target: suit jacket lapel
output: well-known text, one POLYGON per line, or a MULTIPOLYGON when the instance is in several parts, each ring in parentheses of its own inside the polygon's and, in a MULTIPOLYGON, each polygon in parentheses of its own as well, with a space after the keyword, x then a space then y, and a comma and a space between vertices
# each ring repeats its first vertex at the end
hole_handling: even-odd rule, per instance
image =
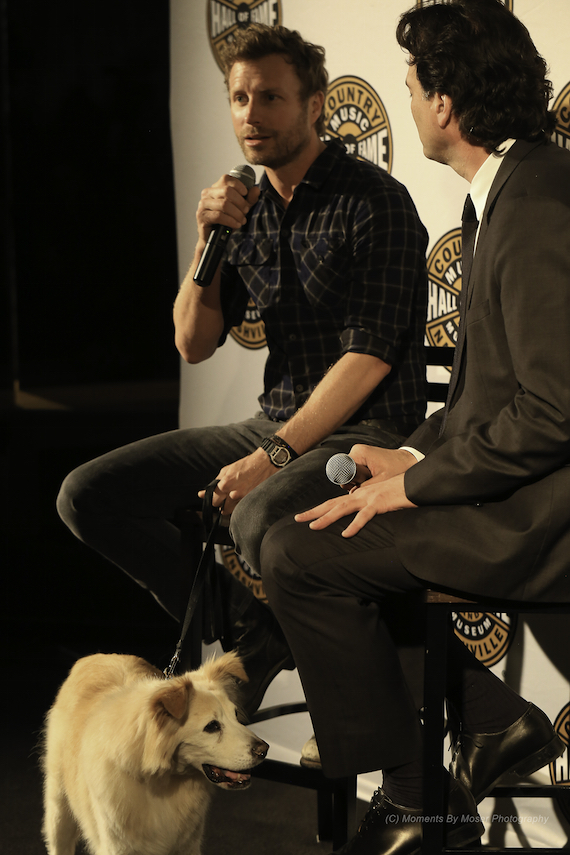
MULTIPOLYGON (((465 325, 467 313, 473 296, 473 291, 477 276, 478 261, 480 262, 484 252, 484 243, 496 202, 504 186, 521 161, 535 148, 544 143, 540 142, 530 143, 518 139, 506 154, 489 191, 481 222, 473 263, 468 282, 462 281, 462 289, 466 289, 463 298, 465 302, 465 309, 462 315, 462 324, 465 325)), ((447 421, 447 415, 457 386, 463 359, 465 344, 465 329, 463 329, 459 336, 457 347, 459 348, 454 364, 454 369, 451 377, 445 416, 440 429, 440 436, 443 432, 447 421)))
POLYGON ((504 186, 514 171, 530 152, 543 143, 541 141, 531 143, 521 140, 517 140, 506 153, 489 191, 482 217, 474 259, 469 282, 461 284, 466 287, 466 310, 470 306, 473 294, 473 289, 476 278, 475 274, 477 267, 477 261, 483 256, 485 238, 489 227, 495 205, 504 186))

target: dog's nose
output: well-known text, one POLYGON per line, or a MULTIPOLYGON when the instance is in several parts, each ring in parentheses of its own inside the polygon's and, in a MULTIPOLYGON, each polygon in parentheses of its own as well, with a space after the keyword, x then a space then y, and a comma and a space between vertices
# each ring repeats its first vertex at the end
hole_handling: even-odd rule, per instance
POLYGON ((267 743, 262 740, 258 739, 253 745, 252 750, 253 755, 262 759, 266 757, 269 747, 267 743))

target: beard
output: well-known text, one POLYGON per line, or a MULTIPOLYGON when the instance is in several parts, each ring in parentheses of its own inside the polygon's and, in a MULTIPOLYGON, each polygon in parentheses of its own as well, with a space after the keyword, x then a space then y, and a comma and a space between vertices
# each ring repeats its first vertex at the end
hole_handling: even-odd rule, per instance
POLYGON ((295 125, 287 131, 272 132, 264 129, 257 129, 255 134, 251 134, 244 130, 238 137, 238 142, 248 162, 253 165, 261 165, 274 170, 285 166, 294 161, 309 144, 312 136, 312 130, 308 126, 307 118, 308 112, 308 104, 307 109, 301 112, 295 125), (258 151, 247 146, 246 137, 257 136, 262 137, 266 135, 269 137, 258 151))

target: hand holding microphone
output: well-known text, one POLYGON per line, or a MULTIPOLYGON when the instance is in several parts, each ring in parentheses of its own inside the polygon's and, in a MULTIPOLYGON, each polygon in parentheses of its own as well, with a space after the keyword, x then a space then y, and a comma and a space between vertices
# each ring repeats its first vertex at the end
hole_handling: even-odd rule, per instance
MULTIPOLYGON (((202 287, 206 287, 210 285, 226 249, 227 243, 232 231, 230 227, 216 223, 212 228, 205 247, 193 277, 194 282, 202 287)), ((254 186, 256 177, 253 168, 247 164, 234 167, 229 174, 243 183, 248 191, 254 186)))
POLYGON ((337 453, 330 458, 326 465, 326 474, 331 482, 345 489, 350 490, 371 478, 371 472, 366 466, 356 463, 348 454, 342 453, 337 453))

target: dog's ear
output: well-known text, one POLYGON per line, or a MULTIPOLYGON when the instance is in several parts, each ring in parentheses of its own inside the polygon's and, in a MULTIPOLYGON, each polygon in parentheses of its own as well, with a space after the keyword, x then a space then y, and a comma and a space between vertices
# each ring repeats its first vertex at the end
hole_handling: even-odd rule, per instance
POLYGON ((249 682, 248 678, 240 658, 235 652, 231 651, 207 663, 208 675, 212 680, 219 680, 223 683, 232 683, 236 680, 243 682, 249 682))
POLYGON ((188 677, 185 676, 180 678, 167 681, 161 689, 154 694, 153 701, 153 707, 155 715, 159 720, 168 717, 172 718, 178 721, 182 720, 187 714, 189 709, 191 698, 195 691, 192 682, 188 677))

